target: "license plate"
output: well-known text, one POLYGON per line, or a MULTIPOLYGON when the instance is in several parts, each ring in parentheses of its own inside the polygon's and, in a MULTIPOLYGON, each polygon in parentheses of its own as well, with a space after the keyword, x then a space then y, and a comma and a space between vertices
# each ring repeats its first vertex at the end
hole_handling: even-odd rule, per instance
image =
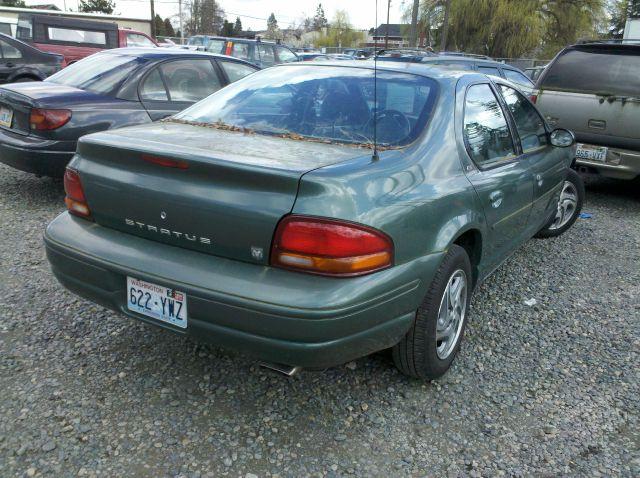
POLYGON ((5 107, 0 107, 0 125, 2 126, 9 127, 10 129, 12 122, 13 114, 13 110, 9 108, 5 107))
POLYGON ((602 147, 589 145, 578 143, 576 150, 576 158, 581 159, 592 161, 605 162, 607 155, 608 147, 602 147))
POLYGON ((129 310, 166 322, 181 328, 187 328, 187 298, 185 293, 166 287, 130 277, 127 277, 127 305, 129 310))

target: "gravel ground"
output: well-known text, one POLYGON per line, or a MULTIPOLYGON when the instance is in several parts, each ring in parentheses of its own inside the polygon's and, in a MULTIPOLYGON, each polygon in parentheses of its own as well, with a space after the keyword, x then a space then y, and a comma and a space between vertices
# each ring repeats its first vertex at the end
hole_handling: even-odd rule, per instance
POLYGON ((148 327, 80 299, 65 291, 51 275, 40 238, 45 225, 62 210, 62 183, 0 168, 0 476, 331 476, 354 475, 367 476, 558 476, 640 476, 640 364, 640 197, 638 184, 600 182, 589 186, 584 210, 594 217, 579 220, 572 230, 557 240, 530 240, 475 293, 472 308, 473 315, 461 353, 451 371, 438 382, 425 384, 400 376, 385 353, 322 372, 304 372, 291 380, 260 368, 252 360, 148 327), (536 299, 537 305, 524 305, 528 299, 536 299))

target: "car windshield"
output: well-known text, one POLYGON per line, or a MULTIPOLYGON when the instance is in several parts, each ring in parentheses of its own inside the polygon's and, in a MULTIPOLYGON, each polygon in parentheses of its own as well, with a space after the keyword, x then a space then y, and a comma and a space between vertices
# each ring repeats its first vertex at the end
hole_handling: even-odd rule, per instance
POLYGON ((598 94, 607 96, 614 95, 623 95, 640 96, 640 55, 619 50, 613 51, 606 51, 595 49, 575 50, 567 51, 548 67, 549 68, 542 80, 540 87, 544 89, 560 90, 598 94))
POLYGON ((47 82, 70 86, 96 93, 106 94, 114 92, 131 73, 147 61, 146 59, 125 55, 100 53, 92 55, 69 66, 46 79, 47 82))
POLYGON ((372 144, 375 131, 378 144, 385 146, 401 146, 412 142, 424 128, 432 110, 437 94, 437 83, 430 78, 404 73, 379 71, 377 77, 377 102, 375 96, 373 70, 362 68, 347 68, 328 66, 294 66, 274 68, 255 73, 223 89, 173 117, 169 120, 229 129, 248 129, 255 133, 279 135, 296 139, 305 139, 326 142, 340 142, 360 144, 372 144))

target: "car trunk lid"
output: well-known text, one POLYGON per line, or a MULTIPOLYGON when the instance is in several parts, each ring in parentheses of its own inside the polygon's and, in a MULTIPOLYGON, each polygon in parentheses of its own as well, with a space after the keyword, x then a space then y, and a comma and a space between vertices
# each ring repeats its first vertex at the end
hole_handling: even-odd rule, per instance
POLYGON ((32 108, 71 109, 75 106, 104 102, 105 96, 73 87, 46 81, 42 82, 29 82, 4 85, 0 88, 0 107, 12 111, 10 130, 22 134, 31 134, 29 120, 32 108))
POLYGON ((79 170, 88 204, 95 220, 98 224, 152 240, 224 257, 264 264, 268 263, 271 240, 278 221, 292 209, 297 194, 299 178, 307 171, 367 154, 366 150, 351 146, 324 144, 173 123, 156 123, 86 136, 80 140, 76 159, 71 165, 79 170))

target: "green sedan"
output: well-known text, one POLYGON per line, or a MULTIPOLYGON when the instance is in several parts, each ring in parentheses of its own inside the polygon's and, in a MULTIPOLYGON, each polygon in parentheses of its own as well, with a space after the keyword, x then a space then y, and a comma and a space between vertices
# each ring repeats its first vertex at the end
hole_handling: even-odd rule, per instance
POLYGON ((445 374, 460 348, 474 289, 529 237, 557 237, 573 224, 581 208, 584 188, 571 168, 573 136, 568 130, 550 130, 531 102, 508 81, 475 73, 438 70, 419 64, 388 63, 376 69, 370 62, 341 62, 337 64, 291 64, 257 72, 225 88, 167 120, 84 136, 65 174, 66 211, 49 224, 44 238, 53 273, 65 287, 84 297, 136 319, 216 344, 239 349, 286 371, 333 366, 391 347, 394 362, 404 374, 428 380, 445 374))

